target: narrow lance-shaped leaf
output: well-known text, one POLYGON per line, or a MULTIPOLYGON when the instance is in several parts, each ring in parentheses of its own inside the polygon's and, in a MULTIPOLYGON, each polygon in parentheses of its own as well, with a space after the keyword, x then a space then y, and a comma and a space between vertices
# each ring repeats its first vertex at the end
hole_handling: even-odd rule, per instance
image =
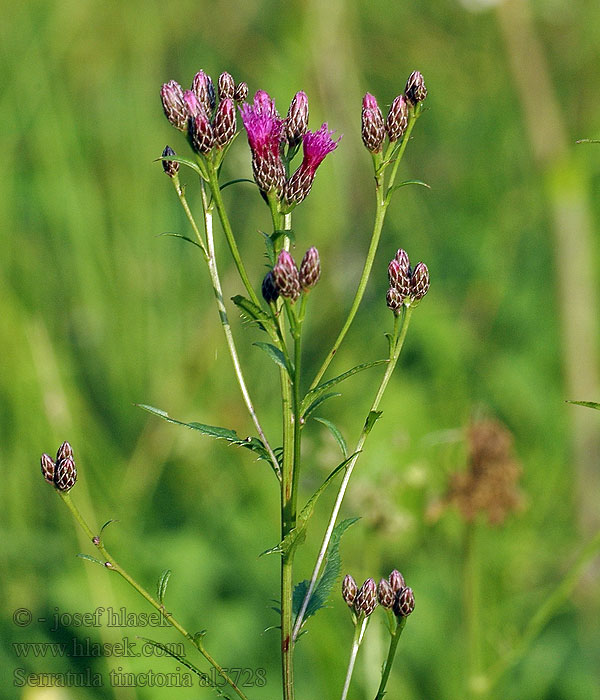
POLYGON ((327 400, 331 398, 341 396, 341 393, 337 392, 331 392, 321 396, 311 403, 306 410, 303 415, 305 421, 319 406, 327 400))
POLYGON ((302 416, 315 400, 341 382, 350 377, 356 374, 372 367, 387 363, 389 360, 385 359, 361 364, 356 366, 345 372, 319 385, 307 393, 302 400, 300 408, 302 416))
POLYGON ((279 366, 283 369, 291 376, 293 372, 293 367, 289 367, 284 356, 283 352, 270 343, 258 342, 252 343, 261 349, 279 366))
POLYGON ((261 459, 271 463, 271 460, 262 442, 257 437, 248 437, 244 439, 240 438, 235 431, 230 429, 193 422, 187 423, 169 417, 168 413, 154 407, 142 404, 135 404, 140 408, 170 423, 183 426, 200 432, 203 434, 219 439, 223 439, 233 445, 243 447, 252 451, 261 459))
POLYGON ((105 566, 104 562, 103 562, 96 558, 90 555, 82 553, 78 553, 77 556, 88 561, 98 564, 104 567, 105 566))
POLYGON ((196 241, 184 235, 174 232, 165 232, 158 235, 162 236, 173 237, 178 238, 190 243, 199 248, 202 249, 202 246, 196 241))
POLYGON ((296 527, 292 529, 280 543, 274 547, 262 553, 263 554, 281 553, 286 554, 296 547, 303 541, 308 522, 314 510, 316 504, 319 498, 333 479, 348 463, 357 453, 355 453, 339 464, 328 476, 318 489, 317 489, 303 508, 298 517, 296 527))
POLYGON ((381 416, 383 412, 381 411, 370 411, 365 422, 365 434, 368 435, 377 421, 378 421, 381 416))
POLYGON ((314 417, 314 420, 318 421, 327 427, 338 444, 345 458, 347 455, 347 445, 345 440, 343 436, 340 431, 334 423, 327 419, 319 417, 314 417))
MULTIPOLYGON (((341 572, 341 561, 339 550, 341 538, 348 528, 360 519, 356 517, 347 519, 339 523, 333 531, 326 554, 326 560, 324 570, 315 587, 308 603, 304 618, 303 625, 309 617, 325 606, 341 572)), ((309 580, 298 583, 293 592, 293 612, 297 617, 309 586, 309 580)))
POLYGON ((169 579, 172 573, 170 569, 165 569, 161 574, 157 582, 157 596, 158 600, 161 605, 163 604, 166 591, 169 579))
POLYGON ((600 410, 600 403, 593 402, 587 401, 574 401, 570 400, 566 402, 575 405, 591 408, 596 410, 600 410))
POLYGON ((271 323, 270 317, 264 310, 242 295, 237 295, 231 298, 231 299, 240 311, 242 317, 247 321, 257 323, 262 330, 266 330, 265 325, 271 323))

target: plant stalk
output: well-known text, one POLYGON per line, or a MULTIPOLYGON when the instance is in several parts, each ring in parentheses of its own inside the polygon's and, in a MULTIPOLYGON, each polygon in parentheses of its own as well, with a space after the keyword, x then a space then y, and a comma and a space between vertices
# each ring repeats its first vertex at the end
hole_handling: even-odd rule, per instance
POLYGON ((380 684, 375 700, 383 700, 385 694, 385 690, 393 664, 399 640, 406 623, 407 618, 403 616, 397 623, 394 631, 391 635, 389 650, 384 667, 380 684))
POLYGON ((358 621, 355 625, 355 629, 349 662, 344 685, 341 697, 341 700, 346 700, 352 677, 358 652, 364 637, 364 634, 370 617, 364 617, 363 621, 358 621))

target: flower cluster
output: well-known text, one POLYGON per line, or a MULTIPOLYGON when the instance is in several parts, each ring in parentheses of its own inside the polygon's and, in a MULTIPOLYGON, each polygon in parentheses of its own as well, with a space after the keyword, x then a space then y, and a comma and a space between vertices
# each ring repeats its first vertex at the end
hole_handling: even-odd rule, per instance
POLYGON ((269 303, 275 302, 279 296, 290 299, 291 303, 296 302, 302 291, 307 292, 318 282, 321 272, 319 252, 315 247, 311 247, 306 252, 303 258, 299 270, 290 253, 286 250, 282 250, 279 254, 277 261, 272 270, 269 271, 263 280, 262 289, 263 298, 269 303))
MULTIPOLYGON (((176 81, 172 80, 164 84, 161 89, 161 97, 164 113, 171 124, 181 131, 187 134, 193 149, 198 153, 206 155, 214 148, 222 149, 230 143, 236 132, 236 122, 235 103, 242 103, 247 98, 248 90, 246 83, 236 84, 231 75, 225 71, 219 76, 216 93, 211 77, 201 70, 195 75, 190 90, 184 90, 176 81)), ((165 167, 166 174, 173 175, 165 167)), ((164 155, 176 155, 172 152, 164 155)))
POLYGON ((272 99, 265 91, 257 91, 252 104, 244 104, 241 108, 242 118, 252 153, 252 163, 254 178, 263 193, 275 192, 278 197, 282 197, 288 206, 294 206, 303 201, 309 193, 318 167, 326 156, 337 147, 338 139, 334 141, 326 123, 316 132, 308 132, 308 120, 309 112, 307 96, 303 91, 296 93, 290 105, 286 119, 281 119, 272 99), (303 148, 303 160, 297 170, 287 180, 283 154, 287 144, 289 161, 301 143, 303 148))
POLYGON ((387 579, 381 579, 378 585, 372 578, 368 578, 359 589, 351 575, 346 575, 342 584, 342 597, 346 603, 357 617, 362 615, 368 617, 374 610, 377 604, 388 610, 392 610, 398 619, 406 617, 413 612, 415 604, 412 588, 406 587, 404 578, 398 570, 393 570, 387 579))
POLYGON ((430 283, 428 268, 424 263, 420 262, 412 270, 408 255, 403 249, 399 249, 388 265, 388 272, 390 287, 387 292, 387 306, 397 314, 403 305, 413 306, 423 298, 429 289, 430 283))
POLYGON ((42 454, 40 461, 42 474, 47 482, 53 484, 56 489, 63 492, 67 492, 76 484, 77 473, 73 457, 72 448, 68 442, 63 442, 57 452, 55 461, 47 454, 42 454))
POLYGON ((385 121, 375 97, 369 93, 364 94, 362 108, 362 125, 361 134, 364 145, 372 153, 381 153, 386 134, 391 144, 401 139, 407 129, 410 110, 415 108, 427 97, 427 90, 421 72, 415 71, 409 77, 403 94, 398 95, 393 101, 385 121))

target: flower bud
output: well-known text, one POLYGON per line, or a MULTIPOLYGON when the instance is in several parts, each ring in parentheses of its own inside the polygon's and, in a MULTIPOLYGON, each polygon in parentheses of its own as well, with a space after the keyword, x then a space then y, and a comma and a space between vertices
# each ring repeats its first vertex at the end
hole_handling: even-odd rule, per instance
POLYGON ((399 591, 401 591, 405 586, 405 580, 402 574, 398 570, 394 569, 390 574, 388 579, 391 587, 395 595, 399 591))
POLYGON ((362 127, 361 132, 362 139, 365 146, 370 152, 375 153, 381 151, 382 145, 385 138, 385 126, 382 114, 374 96, 367 92, 363 99, 362 115, 361 120, 362 127))
POLYGON ((371 577, 363 583, 356 596, 354 604, 355 611, 358 613, 362 613, 367 617, 372 613, 377 605, 377 586, 375 582, 371 577))
POLYGON ((296 93, 291 102, 285 122, 285 133, 290 147, 295 147, 301 142, 303 135, 307 132, 309 115, 308 99, 306 95, 302 90, 296 93))
POLYGON ((430 285, 430 279, 427 266, 423 263, 419 262, 412 273, 410 282, 411 290, 411 296, 414 301, 418 301, 426 295, 430 285))
POLYGON ((290 299, 293 304, 300 295, 300 286, 299 273, 296 265, 292 257, 288 251, 282 250, 279 255, 277 262, 272 271, 275 287, 280 295, 290 299))
POLYGON ((404 298, 398 291, 396 288, 392 287, 388 289, 386 296, 386 301, 388 308, 395 312, 399 311, 403 304, 404 298))
POLYGON ((183 100, 189 117, 194 118, 198 115, 203 111, 205 111, 203 104, 192 90, 187 90, 183 92, 183 100))
POLYGON ((244 82, 240 82, 242 83, 237 84, 235 88, 234 97, 235 102, 240 103, 245 101, 248 95, 248 85, 244 82))
POLYGON ((279 293, 275 285, 273 276, 273 272, 271 269, 266 275, 263 280, 262 285, 262 293, 263 297, 267 303, 274 303, 277 299, 279 297, 279 293))
MULTIPOLYGON (((180 165, 178 161, 164 160, 163 159, 162 164, 164 171, 168 176, 172 178, 178 173, 180 165)), ((162 154, 163 157, 168 156, 175 156, 176 154, 173 149, 172 149, 167 145, 164 150, 162 154)))
POLYGON ((56 463, 60 462, 60 461, 69 457, 72 458, 73 456, 73 452, 71 447, 69 443, 65 441, 62 443, 57 452, 56 463))
POLYGON ((214 143, 218 148, 222 148, 228 144, 233 138, 236 132, 236 116, 233 98, 225 98, 220 101, 213 123, 214 143))
POLYGON ((212 80, 208 75, 201 70, 194 77, 192 84, 192 90, 205 110, 207 114, 212 114, 216 103, 214 87, 212 80))
POLYGON ((349 607, 352 607, 355 601, 357 594, 358 589, 355 581, 351 575, 346 575, 343 581, 342 588, 342 596, 344 600, 349 607))
POLYGON ((190 120, 189 134, 192 147, 197 153, 206 154, 210 152, 213 146, 214 140, 212 127, 203 108, 202 107, 199 114, 190 120))
POLYGON ((398 262, 404 274, 408 275, 410 278, 410 264, 409 257, 405 250, 399 248, 396 253, 395 258, 398 262))
POLYGON ((45 479, 49 483, 54 483, 55 464, 51 457, 45 453, 41 455, 40 461, 42 473, 45 479))
POLYGON ((186 131, 187 128, 188 114, 183 98, 183 91, 180 85, 176 81, 172 80, 163 85, 160 92, 164 113, 171 124, 181 131, 186 131))
POLYGON ((395 593, 392 588, 389 582, 385 579, 381 579, 378 585, 377 594, 377 598, 380 605, 387 609, 391 609, 393 606, 395 598, 395 593))
POLYGON ((218 92, 219 100, 232 99, 234 98, 235 88, 235 83, 233 78, 228 72, 224 72, 220 74, 218 81, 218 92))
POLYGON ((315 286, 319 279, 321 273, 320 260, 318 251, 315 247, 311 247, 306 252, 302 260, 299 273, 300 284, 302 288, 306 290, 315 286))
POLYGON ((409 271, 404 269, 404 266, 395 258, 389 263, 388 270, 388 274, 390 286, 398 291, 402 298, 409 296, 411 289, 409 271))
POLYGON ((394 612, 397 617, 406 617, 413 612, 415 605, 414 595, 412 589, 407 586, 397 593, 393 608, 394 612))
POLYGON ((57 489, 63 492, 67 492, 75 485, 77 474, 74 461, 72 457, 67 457, 57 463, 56 466, 54 476, 54 484, 57 489))
POLYGON ((386 129, 390 142, 394 142, 401 138, 405 132, 408 124, 408 105, 404 95, 399 95, 394 100, 389 111, 386 122, 386 129))
POLYGON ((413 71, 407 81, 404 92, 407 101, 414 106, 418 103, 423 101, 427 96, 427 91, 422 74, 418 71, 413 71))

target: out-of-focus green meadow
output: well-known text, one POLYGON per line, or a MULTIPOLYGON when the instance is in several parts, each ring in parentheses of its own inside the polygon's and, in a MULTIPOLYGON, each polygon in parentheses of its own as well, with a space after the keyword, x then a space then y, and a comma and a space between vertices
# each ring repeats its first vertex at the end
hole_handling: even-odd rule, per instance
MULTIPOLYGON (((157 420, 134 406, 137 401, 157 406, 177 417, 252 432, 235 384, 202 259, 193 247, 159 233, 189 231, 172 188, 155 159, 167 143, 184 154, 187 144, 162 116, 158 88, 170 78, 187 85, 200 67, 216 77, 222 69, 273 95, 282 113, 297 89, 308 92, 313 129, 325 121, 344 138, 319 171, 312 192, 293 216, 299 255, 311 244, 320 250, 324 277, 310 297, 305 364, 314 373, 341 324, 358 280, 373 223, 372 163, 360 140, 360 100, 368 89, 387 107, 415 68, 424 74, 430 94, 401 167, 402 177, 423 180, 432 187, 400 189, 389 211, 367 296, 332 372, 384 356, 392 317, 385 305, 387 262, 399 246, 430 267, 432 289, 413 317, 407 344, 343 509, 343 517, 363 516, 342 541, 343 570, 361 580, 400 568, 415 591, 417 608, 408 622, 388 690, 391 700, 464 699, 469 635, 463 618, 465 525, 453 507, 434 521, 427 515, 445 493, 450 473, 465 467, 464 430, 473 415, 497 416, 512 432, 522 469, 523 508, 498 528, 479 521, 474 534, 480 586, 481 658, 486 669, 517 640, 531 616, 555 589, 600 524, 600 414, 564 403, 566 399, 600 400, 597 318, 600 145, 575 145, 576 139, 600 136, 600 6, 593 0, 539 0, 487 8, 444 3, 295 0, 287 2, 30 0, 5 7, 0 28, 2 185, 0 189, 0 397, 1 537, 0 698, 28 700, 186 698, 213 696, 209 688, 112 687, 110 671, 170 673, 180 664, 169 658, 88 655, 19 657, 14 643, 92 643, 143 643, 135 635, 179 643, 170 629, 63 625, 53 632, 54 613, 92 612, 101 605, 135 613, 152 611, 121 579, 74 555, 93 551, 39 471, 38 457, 68 439, 74 447, 80 476, 72 497, 94 527, 116 517, 104 536, 111 553, 151 591, 162 569, 173 569, 167 605, 191 631, 207 629, 206 646, 224 666, 266 670, 266 686, 247 689, 252 700, 279 697, 278 632, 264 629, 277 624, 278 560, 258 555, 278 539, 278 488, 271 472, 249 454, 157 420), (19 688, 23 675, 68 671, 101 673, 100 688, 19 688), (31 625, 16 625, 12 614, 22 608, 32 611, 31 625)), ((519 700, 600 699, 599 565, 597 560, 496 691, 498 698, 519 700)), ((336 698, 340 695, 352 634, 349 612, 336 592, 330 607, 316 615, 297 647, 298 698, 336 698)), ((257 286, 264 273, 261 236, 271 219, 255 188, 244 184, 224 190, 242 251, 257 286)), ((278 429, 276 369, 251 343, 262 339, 230 310, 251 389, 270 435, 278 429)), ((378 371, 372 369, 349 380, 328 412, 352 445, 364 419, 378 371)), ((383 616, 375 616, 358 660, 352 698, 374 697, 386 643, 383 616)), ((307 498, 339 460, 331 435, 315 422, 306 432, 304 490, 307 498)), ((297 579, 309 576, 334 491, 320 501, 297 566, 297 579)), ((232 177, 251 177, 249 152, 243 134, 231 150, 224 170, 232 177)), ((227 297, 242 292, 219 236, 218 243, 227 297)), ((192 204, 200 205, 192 171, 182 172, 192 204)))

